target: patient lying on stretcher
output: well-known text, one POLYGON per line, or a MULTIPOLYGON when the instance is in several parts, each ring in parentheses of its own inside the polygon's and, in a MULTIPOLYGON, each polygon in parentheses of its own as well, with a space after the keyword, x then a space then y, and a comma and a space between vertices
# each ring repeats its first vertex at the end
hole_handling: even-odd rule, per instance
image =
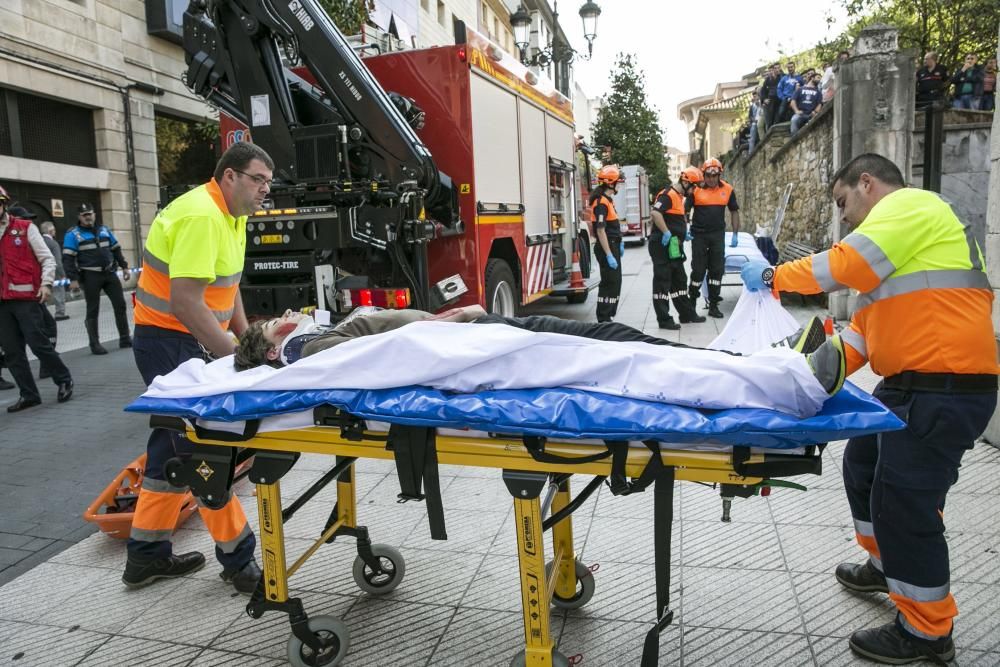
MULTIPOLYGON (((698 351, 698 355, 690 355, 692 367, 707 352, 724 358, 722 366, 731 370, 733 378, 720 378, 718 358, 704 377, 704 383, 720 382, 719 387, 724 389, 726 382, 766 375, 773 378, 774 364, 795 364, 796 355, 761 358, 756 355, 743 356, 725 351, 704 350, 650 336, 620 323, 590 323, 545 316, 510 318, 487 314, 479 305, 455 309, 436 315, 417 310, 374 310, 362 311, 335 326, 319 326, 310 316, 290 311, 280 317, 254 322, 241 338, 233 363, 238 371, 265 365, 281 367, 352 340, 396 330, 416 322, 438 321, 507 326, 532 332, 562 334, 596 341, 636 343, 698 351)), ((842 387, 846 373, 843 347, 838 338, 827 341, 821 322, 814 316, 807 325, 775 346, 788 348, 804 355, 813 376, 827 394, 832 395, 842 387)), ((784 379, 770 389, 776 396, 786 389, 784 379)), ((663 383, 682 379, 665 377, 663 383)))

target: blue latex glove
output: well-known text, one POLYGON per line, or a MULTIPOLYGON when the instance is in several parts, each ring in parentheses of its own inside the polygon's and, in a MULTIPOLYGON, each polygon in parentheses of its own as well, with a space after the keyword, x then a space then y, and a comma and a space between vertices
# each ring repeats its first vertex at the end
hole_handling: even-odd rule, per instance
POLYGON ((661 242, 662 246, 667 247, 669 244, 670 240, 672 237, 672 235, 668 233, 669 234, 663 234, 661 238, 661 242))
POLYGON ((609 267, 613 270, 617 270, 619 266, 618 262, 612 254, 606 255, 606 260, 609 267))
POLYGON ((733 232, 730 247, 734 248, 738 246, 738 234, 733 232))
POLYGON ((689 229, 686 233, 685 240, 688 241, 692 241, 694 237, 692 233, 689 229))
POLYGON ((624 254, 625 249, 625 245, 623 239, 620 243, 620 249, 619 247, 620 252, 620 256, 624 254))
POLYGON ((774 268, 762 260, 751 260, 743 264, 741 271, 741 277, 748 290, 755 291, 766 289, 770 289, 774 274, 774 268))

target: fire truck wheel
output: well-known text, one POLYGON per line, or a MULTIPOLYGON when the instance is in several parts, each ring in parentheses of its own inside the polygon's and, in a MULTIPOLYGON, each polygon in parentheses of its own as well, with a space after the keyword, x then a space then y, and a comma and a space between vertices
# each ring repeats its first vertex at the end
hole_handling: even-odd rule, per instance
POLYGON ((488 312, 507 317, 515 317, 520 294, 515 281, 514 276, 507 262, 501 259, 494 258, 488 260, 484 277, 486 300, 486 308, 488 312))

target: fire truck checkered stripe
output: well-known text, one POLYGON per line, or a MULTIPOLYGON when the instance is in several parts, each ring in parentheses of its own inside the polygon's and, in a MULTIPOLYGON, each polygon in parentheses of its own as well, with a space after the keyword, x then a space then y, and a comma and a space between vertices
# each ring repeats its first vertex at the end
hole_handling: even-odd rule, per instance
POLYGON ((526 296, 529 297, 542 290, 552 288, 551 241, 539 244, 527 247, 527 259, 525 279, 526 289, 526 296))

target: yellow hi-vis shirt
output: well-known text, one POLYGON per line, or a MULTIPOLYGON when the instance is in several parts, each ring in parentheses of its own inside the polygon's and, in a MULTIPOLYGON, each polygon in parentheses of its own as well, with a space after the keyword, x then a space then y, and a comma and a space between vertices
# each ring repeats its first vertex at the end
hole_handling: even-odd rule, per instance
POLYGON ((214 179, 175 199, 157 215, 152 224, 143 252, 144 266, 136 289, 135 323, 191 333, 172 313, 170 305, 170 279, 175 278, 192 278, 208 281, 203 298, 223 330, 227 329, 233 313, 245 259, 246 233, 246 216, 235 218, 230 214, 219 186, 214 179))

